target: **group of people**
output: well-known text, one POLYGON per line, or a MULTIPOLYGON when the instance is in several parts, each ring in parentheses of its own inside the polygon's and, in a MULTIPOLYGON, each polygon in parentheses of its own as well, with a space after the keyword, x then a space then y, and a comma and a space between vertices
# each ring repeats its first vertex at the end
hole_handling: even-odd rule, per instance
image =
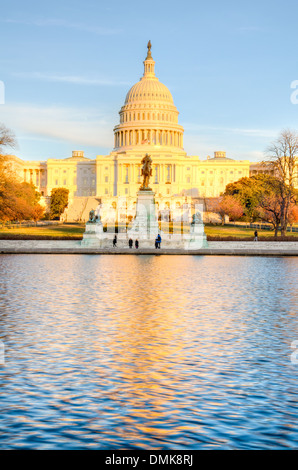
MULTIPOLYGON (((133 246, 133 241, 130 237, 129 242, 129 248, 132 248, 133 246)), ((135 248, 137 249, 139 248, 139 244, 138 240, 135 240, 135 248)))
MULTIPOLYGON (((139 247, 139 241, 136 239, 134 243, 131 237, 128 242, 129 248, 133 248, 133 244, 137 250, 139 247)), ((162 235, 158 234, 155 240, 155 247, 156 249, 160 249, 161 245, 161 236, 162 235)), ((117 247, 117 236, 115 235, 113 239, 113 247, 117 247)))
MULTIPOLYGON (((113 247, 117 247, 117 237, 115 234, 113 241, 113 247)), ((137 241, 136 239, 134 244, 136 249, 140 248, 139 247, 139 244, 138 239, 137 241)), ((133 241, 130 237, 129 242, 129 248, 132 248, 133 246, 133 241)))

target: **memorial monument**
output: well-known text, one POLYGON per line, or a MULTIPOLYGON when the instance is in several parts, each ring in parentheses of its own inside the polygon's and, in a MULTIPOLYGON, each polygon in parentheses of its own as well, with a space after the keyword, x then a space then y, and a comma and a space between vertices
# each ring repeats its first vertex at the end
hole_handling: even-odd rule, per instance
POLYGON ((91 209, 89 213, 89 220, 87 221, 85 231, 83 235, 83 239, 80 243, 84 246, 92 246, 103 247, 104 239, 105 239, 105 235, 103 231, 103 226, 101 221, 100 212, 100 203, 96 210, 91 209))
POLYGON ((135 239, 142 240, 142 246, 153 247, 155 239, 160 231, 156 212, 155 199, 154 200, 155 192, 149 187, 150 178, 152 175, 152 160, 150 155, 146 153, 142 160, 141 176, 143 176, 143 181, 137 193, 136 210, 136 215, 131 227, 128 231, 128 237, 135 239))

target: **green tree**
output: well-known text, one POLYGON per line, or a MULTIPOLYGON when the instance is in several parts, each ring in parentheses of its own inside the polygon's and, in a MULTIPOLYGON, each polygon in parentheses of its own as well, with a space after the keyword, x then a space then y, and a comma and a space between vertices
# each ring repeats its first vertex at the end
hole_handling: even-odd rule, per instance
POLYGON ((68 204, 68 202, 69 190, 65 188, 54 188, 51 192, 50 213, 51 219, 56 218, 61 216, 68 204))
POLYGON ((268 195, 275 191, 277 186, 277 180, 272 176, 263 174, 260 174, 249 177, 245 177, 235 182, 228 184, 225 189, 224 196, 232 196, 240 202, 243 208, 245 218, 251 222, 260 217, 260 202, 264 195, 268 195))
MULTIPOLYGON (((233 196, 239 200, 243 207, 246 218, 251 221, 258 219, 264 220, 273 226, 275 233, 275 237, 277 237, 279 228, 282 224, 285 208, 285 195, 290 193, 291 196, 287 210, 287 225, 290 220, 290 216, 293 205, 298 198, 298 191, 294 188, 290 189, 286 183, 282 182, 279 177, 266 174, 260 174, 249 177, 243 178, 226 186, 225 195, 233 196)), ((285 236, 285 231, 281 231, 281 236, 285 236)))

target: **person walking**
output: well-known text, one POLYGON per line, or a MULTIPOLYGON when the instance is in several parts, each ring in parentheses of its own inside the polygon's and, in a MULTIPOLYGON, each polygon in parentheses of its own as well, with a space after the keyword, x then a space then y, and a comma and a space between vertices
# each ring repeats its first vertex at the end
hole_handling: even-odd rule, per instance
POLYGON ((133 246, 133 241, 130 237, 129 242, 129 248, 132 248, 133 246))
POLYGON ((115 234, 113 241, 113 247, 117 247, 117 237, 115 234))
POLYGON ((157 239, 157 248, 160 249, 161 245, 161 238, 160 234, 158 234, 157 239))
POLYGON ((254 233, 254 241, 258 241, 258 234, 257 229, 254 233))
POLYGON ((139 248, 139 244, 138 240, 135 240, 135 248, 138 249, 139 248))

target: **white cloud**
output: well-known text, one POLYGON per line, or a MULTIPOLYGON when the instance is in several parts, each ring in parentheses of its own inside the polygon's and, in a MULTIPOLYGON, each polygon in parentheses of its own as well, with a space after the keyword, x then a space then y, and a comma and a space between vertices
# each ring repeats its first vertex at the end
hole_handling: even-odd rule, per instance
POLYGON ((223 134, 235 134, 239 135, 266 138, 276 138, 280 131, 279 129, 261 129, 230 127, 224 127, 196 125, 189 123, 184 123, 184 128, 188 130, 188 131, 192 133, 195 131, 205 133, 209 133, 216 134, 214 133, 223 134))
POLYGON ((112 116, 108 118, 96 110, 88 108, 76 108, 52 106, 45 107, 23 104, 12 104, 1 107, 2 114, 1 121, 5 122, 5 125, 13 130, 18 138, 18 133, 28 138, 32 137, 37 138, 49 137, 57 140, 70 142, 76 144, 109 148, 113 148, 113 127, 112 116))
POLYGON ((233 139, 228 140, 222 138, 217 135, 200 135, 186 134, 184 138, 184 148, 188 155, 198 155, 201 160, 205 160, 208 156, 213 157, 215 151, 225 151, 227 157, 237 160, 262 161, 264 158, 264 154, 262 145, 260 146, 261 150, 255 150, 255 141, 250 149, 250 143, 246 141, 245 142, 233 139))
POLYGON ((77 30, 91 33, 99 35, 116 35, 122 32, 120 29, 107 28, 99 26, 94 27, 83 23, 71 22, 63 19, 57 18, 50 18, 20 19, 8 18, 1 20, 1 22, 15 24, 21 24, 30 26, 43 27, 59 27, 73 29, 77 30))
POLYGON ((107 86, 128 86, 132 83, 117 80, 102 78, 91 78, 82 76, 60 75, 48 74, 36 72, 32 72, 28 73, 19 72, 13 74, 13 76, 21 78, 37 80, 42 80, 52 82, 57 82, 73 84, 84 85, 107 86))
POLYGON ((188 154, 193 155, 199 155, 201 159, 205 159, 209 154, 212 158, 214 151, 227 151, 227 157, 240 160, 260 161, 264 159, 264 152, 269 143, 278 135, 279 131, 274 129, 257 129, 229 127, 203 126, 183 123, 185 131, 184 142, 184 147, 188 154))

